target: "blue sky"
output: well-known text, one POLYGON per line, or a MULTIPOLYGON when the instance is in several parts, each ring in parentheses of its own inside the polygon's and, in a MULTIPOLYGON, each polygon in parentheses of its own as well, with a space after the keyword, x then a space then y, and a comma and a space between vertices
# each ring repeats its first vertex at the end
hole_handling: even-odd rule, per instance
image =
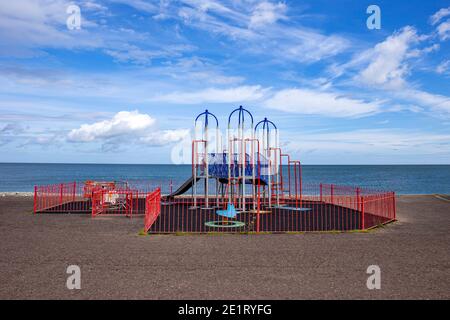
POLYGON ((179 163, 174 154, 189 147, 193 118, 207 108, 218 116, 223 129, 230 111, 241 104, 252 111, 256 119, 268 117, 279 126, 282 148, 306 164, 450 164, 450 1, 319 1, 193 0, 173 1, 113 0, 109 1, 18 0, 0 2, 0 162, 179 163), (381 30, 368 30, 366 8, 373 3, 381 8, 381 30), (70 30, 66 23, 70 15, 66 11, 71 3, 80 7, 82 28, 70 30))

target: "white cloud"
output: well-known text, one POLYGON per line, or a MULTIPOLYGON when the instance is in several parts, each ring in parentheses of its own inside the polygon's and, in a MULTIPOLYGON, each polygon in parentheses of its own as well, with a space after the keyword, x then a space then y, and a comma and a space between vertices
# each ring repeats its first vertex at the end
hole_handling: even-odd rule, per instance
MULTIPOLYGON (((450 39, 450 19, 447 19, 447 20, 439 24, 436 28, 436 30, 441 40, 446 41, 444 40, 450 39)), ((431 24, 434 25, 438 24, 444 18, 448 16, 450 16, 450 7, 446 8, 442 8, 434 14, 429 19, 431 24)))
MULTIPOLYGON (((9 119, 15 122, 6 124, 2 129, 0 127, 0 145, 11 144, 18 148, 22 148, 28 146, 40 146, 45 148, 56 145, 60 146, 63 141, 63 135, 57 124, 53 125, 51 129, 42 127, 34 124, 30 126, 30 120, 24 121, 24 117, 19 117, 16 119, 9 119)), ((35 120, 40 116, 36 116, 32 119, 39 122, 39 120, 35 120)), ((1 123, 6 119, 0 119, 1 123)))
POLYGON ((438 33, 441 40, 445 40, 450 39, 450 19, 440 24, 437 28, 438 33))
POLYGON ((65 0, 56 0, 52 1, 38 0, 24 0, 20 1, 0 1, 0 37, 2 40, 0 47, 0 54, 7 55, 27 56, 37 54, 35 53, 44 48, 93 48, 101 45, 101 40, 95 37, 89 36, 88 28, 96 25, 85 17, 87 16, 82 16, 82 29, 69 32, 66 26, 66 20, 68 16, 66 9, 73 2, 65 0))
POLYGON ((178 80, 183 87, 185 87, 186 82, 193 84, 195 83, 200 84, 204 87, 208 84, 213 85, 236 85, 243 82, 246 78, 239 76, 228 75, 223 71, 224 67, 221 65, 213 64, 206 59, 195 56, 194 57, 182 58, 176 60, 168 63, 163 66, 155 66, 146 70, 145 73, 150 73, 161 79, 164 77, 168 77, 172 80, 178 80))
POLYGON ((394 96, 419 104, 426 107, 430 110, 436 115, 443 115, 447 117, 450 115, 450 97, 442 95, 437 94, 433 94, 425 91, 414 89, 407 89, 394 92, 394 96))
POLYGON ((264 97, 268 89, 264 89, 258 85, 253 86, 242 86, 222 89, 216 88, 208 88, 203 90, 191 92, 174 92, 153 97, 150 101, 158 101, 170 103, 189 104, 214 103, 224 103, 245 102, 258 100, 264 97))
POLYGON ((109 49, 105 49, 104 52, 112 57, 117 61, 122 62, 132 62, 138 64, 146 64, 150 63, 152 59, 159 58, 170 58, 182 56, 182 53, 192 51, 196 48, 190 45, 170 45, 168 44, 161 48, 143 49, 141 47, 131 44, 127 43, 123 43, 118 45, 113 48, 109 49))
POLYGON ((433 25, 437 24, 443 18, 450 15, 450 7, 446 8, 442 8, 430 17, 430 23, 433 25))
POLYGON ((417 56, 418 51, 411 51, 411 45, 422 40, 424 38, 419 36, 414 28, 408 26, 390 36, 384 41, 378 44, 372 49, 366 51, 355 59, 353 63, 358 64, 370 62, 355 78, 356 81, 371 86, 382 86, 386 88, 396 89, 402 87, 405 83, 404 77, 409 73, 409 66, 407 63, 407 58, 417 56))
MULTIPOLYGON (((433 38, 429 36, 419 35, 414 27, 406 26, 385 39, 374 47, 354 56, 350 62, 340 65, 334 65, 329 70, 335 78, 349 74, 349 70, 358 72, 352 78, 351 85, 364 85, 383 94, 395 104, 384 111, 401 111, 408 110, 412 112, 429 112, 430 115, 447 117, 450 113, 449 97, 424 91, 417 88, 417 84, 413 85, 407 82, 407 77, 413 68, 418 66, 413 64, 426 54, 439 50, 440 44, 432 43, 426 46, 420 45, 433 38)), ((448 65, 444 60, 435 70, 439 73, 445 73, 448 65)))
POLYGON ((264 106, 270 108, 282 111, 303 114, 310 114, 337 117, 354 117, 365 116, 376 113, 380 111, 380 102, 368 102, 343 96, 339 93, 318 91, 310 89, 299 89, 295 88, 282 90, 278 92, 272 97, 264 102, 264 106))
POLYGON ((142 0, 111 0, 112 2, 119 3, 126 5, 127 5, 141 11, 148 13, 154 13, 158 11, 158 6, 149 2, 142 0))
MULTIPOLYGON (((444 143, 450 145, 450 134, 427 133, 401 129, 360 129, 358 130, 342 132, 316 133, 308 135, 303 135, 303 141, 311 146, 318 146, 317 144, 323 145, 326 149, 338 150, 345 146, 344 149, 348 150, 360 147, 362 149, 378 148, 395 149, 408 149, 417 153, 417 147, 431 144, 435 144, 435 151, 439 151, 440 144, 444 143)), ((294 146, 298 141, 293 141, 294 146)))
MULTIPOLYGON (((70 31, 66 28, 67 14, 65 10, 72 0, 21 0, 23 1, 0 1, 0 37, 2 41, 0 53, 9 56, 32 56, 45 53, 47 48, 82 49, 101 49, 119 62, 148 63, 153 58, 170 58, 192 50, 181 38, 176 38, 181 45, 153 39, 146 34, 134 34, 109 26, 99 26, 96 22, 102 24, 97 15, 109 13, 109 9, 99 2, 91 0, 80 1, 82 12, 82 30, 70 31)), ((158 4, 140 0, 113 0, 144 12, 158 15, 159 10, 165 10, 161 14, 168 18, 182 21, 187 25, 209 32, 223 34, 236 41, 241 45, 239 49, 258 54, 282 56, 293 61, 312 63, 331 57, 345 50, 348 46, 347 40, 340 36, 323 34, 319 31, 303 27, 280 23, 288 20, 286 4, 282 2, 262 1, 246 1, 184 0, 177 2, 162 1, 158 4)))
POLYGON ((140 141, 145 144, 155 146, 159 146, 164 145, 168 143, 177 142, 182 140, 188 136, 190 131, 189 129, 179 129, 175 130, 167 130, 152 132, 143 137, 140 138, 140 141))
POLYGON ((446 60, 442 62, 436 67, 436 72, 440 74, 443 74, 450 73, 450 60, 446 60))
POLYGON ((256 28, 270 24, 272 24, 281 19, 286 19, 285 15, 287 8, 285 4, 280 2, 275 4, 270 2, 265 1, 256 5, 250 17, 249 28, 256 28))
POLYGON ((332 164, 377 163, 386 163, 388 158, 391 163, 407 163, 419 161, 425 163, 447 163, 450 159, 450 134, 431 133, 415 130, 395 129, 362 129, 340 132, 334 132, 296 133, 295 137, 284 137, 288 142, 284 143, 284 151, 294 154, 301 154, 304 162, 311 158, 315 159, 315 163, 332 164))
MULTIPOLYGON (((326 35, 306 29, 292 28, 285 29, 285 28, 280 27, 278 28, 274 28, 271 40, 276 48, 274 52, 286 59, 301 63, 312 63, 335 56, 345 51, 349 46, 349 41, 341 36, 331 35, 326 35)), ((259 46, 263 50, 267 48, 259 46)), ((262 50, 260 53, 265 54, 262 50)))
POLYGON ((127 112, 129 111, 120 111, 111 119, 98 122, 91 124, 83 124, 80 128, 71 130, 68 136, 69 141, 76 142, 90 142, 99 139, 106 139, 123 135, 140 133, 152 127, 155 123, 155 119, 146 114, 142 114, 137 111, 127 112))
POLYGON ((108 8, 105 6, 95 1, 89 0, 81 2, 81 6, 83 7, 83 10, 91 11, 99 13, 104 13, 108 11, 108 8))
POLYGON ((183 0, 180 7, 177 2, 169 11, 166 5, 161 15, 165 17, 180 21, 187 26, 211 33, 223 35, 236 42, 240 50, 259 55, 276 55, 278 59, 282 58, 297 62, 312 63, 334 56, 342 52, 348 48, 349 42, 346 38, 336 35, 327 35, 318 30, 307 28, 303 26, 289 24, 290 18, 287 14, 287 6, 284 2, 262 1, 225 1, 203 0, 199 1, 183 0))
POLYGON ((417 48, 409 50, 407 54, 406 53, 406 58, 419 58, 425 54, 431 53, 440 49, 440 45, 437 43, 434 44, 427 47, 421 48, 417 48))
POLYGON ((219 89, 217 88, 208 88, 203 90, 190 92, 175 92, 159 95, 149 99, 153 101, 178 104, 228 103, 238 103, 251 102, 255 105, 286 112, 303 114, 320 115, 330 117, 357 117, 366 116, 381 112, 382 101, 375 101, 367 102, 361 99, 357 99, 346 96, 342 93, 330 91, 323 91, 323 89, 295 88, 276 91, 270 88, 264 88, 258 85, 219 89))
POLYGON ((182 140, 189 135, 189 130, 185 129, 167 130, 159 130, 156 126, 156 120, 147 114, 143 114, 138 111, 120 111, 114 115, 111 119, 101 121, 90 124, 82 124, 79 128, 71 130, 67 136, 67 140, 71 142, 78 142, 82 143, 95 142, 102 142, 102 150, 106 151, 110 151, 122 145, 138 144, 142 144, 150 146, 162 146, 182 140))
POLYGON ((24 131, 24 130, 19 124, 15 123, 9 123, 5 125, 0 131, 1 134, 18 134, 24 131))
MULTIPOLYGON (((0 1, 0 56, 29 57, 40 55, 47 55, 46 50, 54 48, 70 50, 79 49, 87 50, 98 49, 109 55, 118 62, 144 64, 150 62, 154 58, 168 58, 181 55, 186 51, 191 51, 195 48, 179 39, 175 40, 168 38, 163 39, 144 31, 140 32, 129 28, 117 27, 109 24, 106 28, 107 20, 102 18, 112 16, 107 7, 95 1, 89 0, 76 3, 81 9, 81 30, 68 30, 66 21, 69 16, 65 9, 74 1, 66 0, 22 0, 20 1, 0 1)), ((143 10, 157 12, 157 7, 144 1, 127 1, 128 5, 137 7, 143 10)))

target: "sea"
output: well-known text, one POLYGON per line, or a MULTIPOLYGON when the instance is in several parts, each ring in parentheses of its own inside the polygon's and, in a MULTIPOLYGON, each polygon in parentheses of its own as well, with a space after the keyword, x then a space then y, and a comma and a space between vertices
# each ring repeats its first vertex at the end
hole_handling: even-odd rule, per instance
MULTIPOLYGON (((174 190, 191 176, 191 165, 149 164, 54 164, 40 163, 0 163, 0 192, 32 192, 35 185, 44 185, 56 183, 91 180, 140 181, 151 181, 156 184, 167 185, 171 183, 174 190)), ((389 191, 394 191, 398 194, 450 194, 450 165, 304 165, 302 168, 303 184, 314 183, 331 183, 343 185, 366 187, 389 191)))

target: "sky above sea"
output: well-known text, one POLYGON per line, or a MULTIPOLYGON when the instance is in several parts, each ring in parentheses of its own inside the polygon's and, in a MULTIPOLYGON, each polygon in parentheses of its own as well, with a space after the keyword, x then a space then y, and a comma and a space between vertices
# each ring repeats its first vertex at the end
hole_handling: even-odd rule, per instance
POLYGON ((241 104, 251 111, 256 122, 266 117, 278 125, 283 151, 306 164, 450 164, 450 1, 375 1, 379 12, 379 29, 373 27, 370 20, 375 11, 367 10, 374 1, 324 0, 295 1, 217 0, 146 1, 142 0, 22 0, 0 2, 0 162, 127 163, 188 163, 194 118, 206 108, 217 116, 222 130, 226 128, 229 113, 241 104))

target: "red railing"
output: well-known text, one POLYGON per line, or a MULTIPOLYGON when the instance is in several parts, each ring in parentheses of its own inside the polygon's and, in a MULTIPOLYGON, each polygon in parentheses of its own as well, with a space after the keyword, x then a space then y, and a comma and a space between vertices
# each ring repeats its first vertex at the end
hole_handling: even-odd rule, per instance
POLYGON ((93 194, 93 192, 100 189, 101 190, 107 190, 126 189, 128 188, 128 184, 127 182, 119 181, 120 182, 114 181, 98 181, 88 180, 84 182, 83 191, 83 197, 86 198, 90 198, 93 194))
POLYGON ((103 203, 102 205, 103 194, 102 190, 98 190, 97 192, 92 192, 91 197, 92 204, 91 207, 91 213, 92 217, 94 217, 101 213, 103 210, 103 203))
POLYGON ((75 182, 71 182, 69 183, 62 183, 50 185, 42 186, 35 186, 34 191, 34 213, 46 211, 50 211, 55 210, 59 207, 64 207, 65 204, 74 202, 79 199, 79 195, 82 191, 82 187, 80 191, 80 185, 75 182))
POLYGON ((395 192, 382 192, 370 189, 326 184, 307 184, 303 186, 302 200, 300 204, 295 195, 287 195, 282 198, 278 206, 273 198, 272 208, 267 206, 267 202, 261 201, 262 205, 259 210, 254 210, 252 197, 246 197, 246 211, 238 210, 236 217, 226 218, 218 214, 217 210, 225 209, 228 198, 210 197, 207 208, 205 198, 199 197, 196 202, 190 197, 177 197, 164 202, 156 220, 154 218, 150 223, 146 220, 145 230, 151 233, 207 233, 274 232, 303 232, 363 230, 395 220, 395 192))
POLYGON ((148 231, 156 220, 161 212, 161 191, 159 188, 152 192, 153 193, 148 194, 145 200, 145 207, 144 228, 145 232, 149 232, 148 231))
POLYGON ((396 220, 396 209, 395 192, 388 192, 386 193, 382 193, 371 195, 367 195, 361 196, 361 201, 362 229, 367 229, 396 220))
POLYGON ((132 217, 133 213, 139 213, 139 191, 135 190, 127 189, 109 190, 99 189, 95 189, 92 194, 92 217, 95 217, 100 214, 104 215, 108 214, 113 215, 118 215, 122 214, 128 217, 132 217))
MULTIPOLYGON (((228 197, 210 196, 207 207, 204 197, 198 196, 196 202, 189 196, 166 199, 161 205, 161 188, 152 182, 136 181, 93 188, 88 192, 85 184, 74 182, 35 187, 34 213, 89 213, 94 217, 100 214, 107 214, 131 216, 137 214, 145 214, 145 230, 154 233, 197 232, 283 232, 364 230, 396 219, 395 202, 395 193, 370 189, 327 184, 302 184, 302 202, 298 202, 298 194, 281 193, 279 199, 272 197, 272 207, 262 198, 256 200, 249 196, 245 200, 246 209, 239 208, 236 217, 225 218, 217 214, 217 210, 227 209, 228 197)), ((237 207, 240 202, 234 202, 237 207)))
POLYGON ((144 214, 145 210, 145 197, 158 187, 160 190, 160 183, 140 180, 131 180, 133 181, 107 182, 109 181, 95 182, 92 181, 63 183, 43 186, 35 186, 34 191, 34 213, 89 213, 94 217, 100 214, 123 214, 127 216, 131 216, 135 214, 144 214))

